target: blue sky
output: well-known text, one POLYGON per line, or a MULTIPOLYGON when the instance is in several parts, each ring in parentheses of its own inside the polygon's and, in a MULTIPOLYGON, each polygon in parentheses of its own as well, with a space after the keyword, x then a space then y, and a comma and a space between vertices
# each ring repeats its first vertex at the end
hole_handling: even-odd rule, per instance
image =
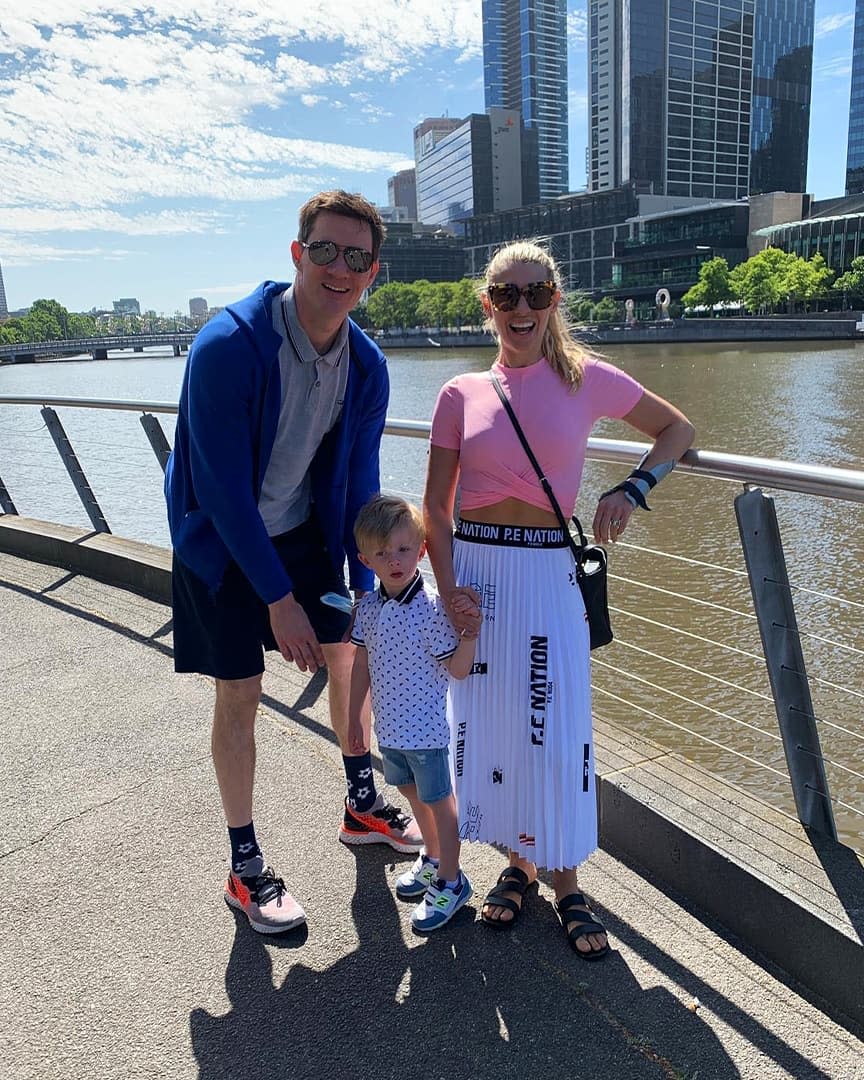
MULTIPOLYGON (((109 307, 113 298, 136 296, 144 309, 188 311, 188 298, 202 295, 215 307, 241 295, 264 277, 290 277, 289 242, 295 232, 297 207, 315 190, 339 185, 386 204, 386 177, 411 163, 413 126, 425 116, 483 111, 481 0, 376 0, 373 5, 334 0, 240 3, 235 0, 133 0, 122 7, 97 0, 47 0, 37 6, 17 0, 0 0, 0 256, 10 310, 42 296, 55 298, 72 310, 109 307)), ((819 198, 843 194, 854 0, 817 0, 813 98, 808 189, 819 198)), ((583 187, 587 130, 584 41, 586 0, 569 0, 571 188, 583 187)))

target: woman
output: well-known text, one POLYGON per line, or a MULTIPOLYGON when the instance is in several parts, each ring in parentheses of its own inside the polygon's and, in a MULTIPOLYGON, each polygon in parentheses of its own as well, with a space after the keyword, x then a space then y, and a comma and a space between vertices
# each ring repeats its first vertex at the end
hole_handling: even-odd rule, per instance
MULTIPOLYGON (((513 927, 539 866, 552 870, 557 913, 571 946, 584 960, 600 959, 609 952, 605 931, 578 889, 577 867, 598 846, 591 718, 588 627, 570 553, 556 517, 487 372, 461 375, 443 386, 435 406, 424 507, 430 559, 449 615, 460 630, 468 589, 478 592, 484 616, 473 675, 451 689, 452 742, 462 838, 501 844, 509 848, 509 863, 482 907, 481 921, 500 930, 513 927), (452 528, 456 484, 460 485, 460 512, 455 537, 452 528)), ((566 517, 575 506, 591 425, 602 416, 621 418, 654 441, 652 449, 626 481, 600 498, 592 526, 596 541, 615 541, 624 533, 633 510, 690 446, 695 430, 678 410, 615 368, 590 356, 572 340, 560 309, 559 273, 550 255, 535 243, 515 242, 496 252, 487 269, 481 301, 499 350, 491 371, 500 383, 566 517)))

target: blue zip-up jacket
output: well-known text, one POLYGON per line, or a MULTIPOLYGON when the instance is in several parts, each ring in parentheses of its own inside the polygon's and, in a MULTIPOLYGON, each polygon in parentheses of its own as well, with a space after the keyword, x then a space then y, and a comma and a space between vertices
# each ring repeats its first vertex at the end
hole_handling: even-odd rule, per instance
MULTIPOLYGON (((281 404, 280 337, 272 325, 272 300, 290 286, 267 280, 249 296, 227 307, 201 329, 190 351, 183 380, 174 445, 166 470, 165 487, 170 532, 176 556, 215 592, 233 558, 265 604, 275 602, 292 590, 293 584, 276 553, 258 510, 258 499, 274 443, 281 404)), ((357 512, 379 489, 378 457, 389 395, 389 381, 385 358, 377 346, 349 319, 349 373, 341 417, 321 443, 310 468, 314 511, 324 533, 327 551, 340 574, 347 556, 351 588, 370 591, 375 576, 359 562, 352 528, 357 512)))

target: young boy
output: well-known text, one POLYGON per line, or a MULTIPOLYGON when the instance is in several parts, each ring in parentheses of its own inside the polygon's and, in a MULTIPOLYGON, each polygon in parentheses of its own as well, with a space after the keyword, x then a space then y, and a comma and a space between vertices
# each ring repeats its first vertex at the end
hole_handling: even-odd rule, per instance
POLYGON ((348 737, 352 753, 363 753, 361 709, 371 683, 372 708, 385 779, 409 800, 425 846, 411 870, 397 878, 396 894, 403 899, 423 897, 411 916, 412 926, 421 933, 435 930, 447 923, 472 894, 472 886, 459 865, 460 842, 448 760, 449 730, 446 717, 446 695, 449 677, 462 679, 470 674, 482 617, 478 607, 470 612, 475 625, 460 636, 452 626, 438 597, 428 594, 417 566, 427 547, 421 511, 401 499, 377 495, 360 511, 353 528, 361 562, 375 572, 381 588, 364 596, 357 606, 351 640, 358 646, 352 674, 348 737))

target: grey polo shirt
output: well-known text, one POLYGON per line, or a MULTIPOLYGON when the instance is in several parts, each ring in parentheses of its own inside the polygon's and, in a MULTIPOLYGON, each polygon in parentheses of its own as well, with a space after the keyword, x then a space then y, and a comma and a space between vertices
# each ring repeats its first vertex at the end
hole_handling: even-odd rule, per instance
POLYGON ((319 355, 299 323, 292 288, 273 300, 272 317, 274 327, 282 339, 279 354, 281 385, 281 408, 274 445, 264 478, 258 506, 268 534, 275 537, 299 525, 309 518, 311 504, 309 466, 323 438, 339 420, 344 401, 349 365, 347 319, 326 355, 319 355))

